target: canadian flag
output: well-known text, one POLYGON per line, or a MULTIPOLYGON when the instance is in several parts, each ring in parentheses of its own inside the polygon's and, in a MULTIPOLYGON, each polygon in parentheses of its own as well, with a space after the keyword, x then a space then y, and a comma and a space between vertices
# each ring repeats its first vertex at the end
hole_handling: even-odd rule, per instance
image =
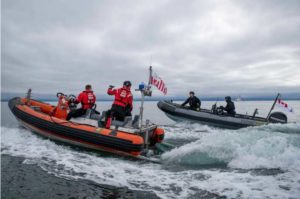
POLYGON ((164 93, 165 96, 167 93, 167 88, 163 80, 158 76, 157 75, 155 72, 150 78, 150 83, 155 86, 162 92, 164 93))
POLYGON ((284 109, 285 110, 291 112, 293 112, 293 108, 291 107, 285 102, 280 99, 278 99, 276 103, 277 106, 284 109))

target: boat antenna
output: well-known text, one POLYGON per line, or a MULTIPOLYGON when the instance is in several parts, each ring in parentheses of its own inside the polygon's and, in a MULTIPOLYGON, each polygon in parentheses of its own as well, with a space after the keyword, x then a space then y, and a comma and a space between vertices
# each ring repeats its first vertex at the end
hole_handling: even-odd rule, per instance
POLYGON ((266 118, 268 120, 272 111, 273 110, 276 103, 279 97, 281 97, 281 95, 282 94, 278 93, 276 98, 275 99, 271 108, 266 118))
POLYGON ((32 93, 32 89, 30 88, 29 88, 26 95, 26 103, 24 104, 29 105, 30 105, 31 95, 32 95, 31 91, 32 93))
POLYGON ((216 106, 219 99, 218 96, 215 103, 216 106))

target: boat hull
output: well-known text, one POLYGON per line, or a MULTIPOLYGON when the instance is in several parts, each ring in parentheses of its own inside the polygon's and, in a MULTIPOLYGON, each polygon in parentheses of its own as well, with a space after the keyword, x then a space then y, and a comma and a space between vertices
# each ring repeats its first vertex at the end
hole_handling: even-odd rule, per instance
POLYGON ((242 128, 250 126, 256 126, 263 125, 267 123, 265 119, 256 117, 255 119, 252 119, 251 116, 231 116, 226 114, 222 115, 214 114, 208 110, 206 110, 196 111, 185 108, 180 107, 177 105, 169 101, 161 101, 157 104, 159 109, 163 111, 169 118, 175 121, 190 121, 214 126, 223 128, 236 129, 242 128))
POLYGON ((9 101, 9 107, 14 115, 18 120, 21 125, 35 133, 50 139, 59 141, 74 145, 91 149, 109 152, 117 154, 132 156, 138 156, 142 153, 144 144, 144 140, 141 136, 124 132, 101 128, 94 127, 89 125, 79 124, 60 119, 35 111, 28 106, 23 103, 21 98, 14 98, 9 101))

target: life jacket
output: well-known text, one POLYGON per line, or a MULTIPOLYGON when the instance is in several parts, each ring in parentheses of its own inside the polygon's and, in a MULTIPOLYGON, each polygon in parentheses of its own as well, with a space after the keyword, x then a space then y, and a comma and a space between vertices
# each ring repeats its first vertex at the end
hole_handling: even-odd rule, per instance
POLYGON ((126 108, 124 107, 129 106, 132 108, 132 104, 133 98, 131 91, 125 87, 120 87, 122 88, 115 89, 109 88, 107 92, 110 95, 114 95, 115 97, 113 104, 126 108))
POLYGON ((77 103, 81 103, 82 107, 84 110, 92 108, 95 103, 96 99, 96 97, 93 93, 93 91, 84 91, 80 93, 75 102, 77 103))
POLYGON ((56 107, 51 111, 50 115, 51 115, 58 118, 62 119, 66 119, 67 117, 67 116, 69 109, 68 103, 65 96, 63 95, 61 95, 58 99, 58 103, 56 107))

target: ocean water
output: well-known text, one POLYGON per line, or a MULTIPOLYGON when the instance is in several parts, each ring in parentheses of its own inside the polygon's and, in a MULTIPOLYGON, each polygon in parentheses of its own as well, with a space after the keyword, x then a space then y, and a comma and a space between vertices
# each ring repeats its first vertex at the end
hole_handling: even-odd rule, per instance
MULTIPOLYGON (((2 123, 1 130, 1 147, 2 155, 14 157, 21 157, 25 159, 21 164, 34 165, 50 174, 73 181, 88 180, 96 183, 108 185, 115 187, 126 187, 131 190, 152 192, 161 198, 216 198, 220 197, 229 198, 300 198, 300 101, 287 101, 294 109, 294 113, 287 113, 289 124, 276 124, 257 127, 252 127, 236 130, 221 129, 199 124, 187 122, 176 123, 165 116, 157 107, 155 102, 145 102, 145 117, 158 124, 165 129, 165 141, 176 146, 176 148, 162 155, 160 164, 134 160, 121 157, 83 150, 42 138, 19 126, 7 106, 7 102, 2 102, 1 119, 2 123)), ((259 116, 266 116, 271 105, 272 101, 247 101, 243 102, 236 102, 237 113, 252 114, 255 108, 259 108, 259 116)), ((98 102, 98 111, 107 110, 110 106, 111 102, 98 102)), ((209 108, 215 102, 202 102, 203 107, 209 108)), ((135 102, 134 113, 138 112, 139 102, 135 102)))

